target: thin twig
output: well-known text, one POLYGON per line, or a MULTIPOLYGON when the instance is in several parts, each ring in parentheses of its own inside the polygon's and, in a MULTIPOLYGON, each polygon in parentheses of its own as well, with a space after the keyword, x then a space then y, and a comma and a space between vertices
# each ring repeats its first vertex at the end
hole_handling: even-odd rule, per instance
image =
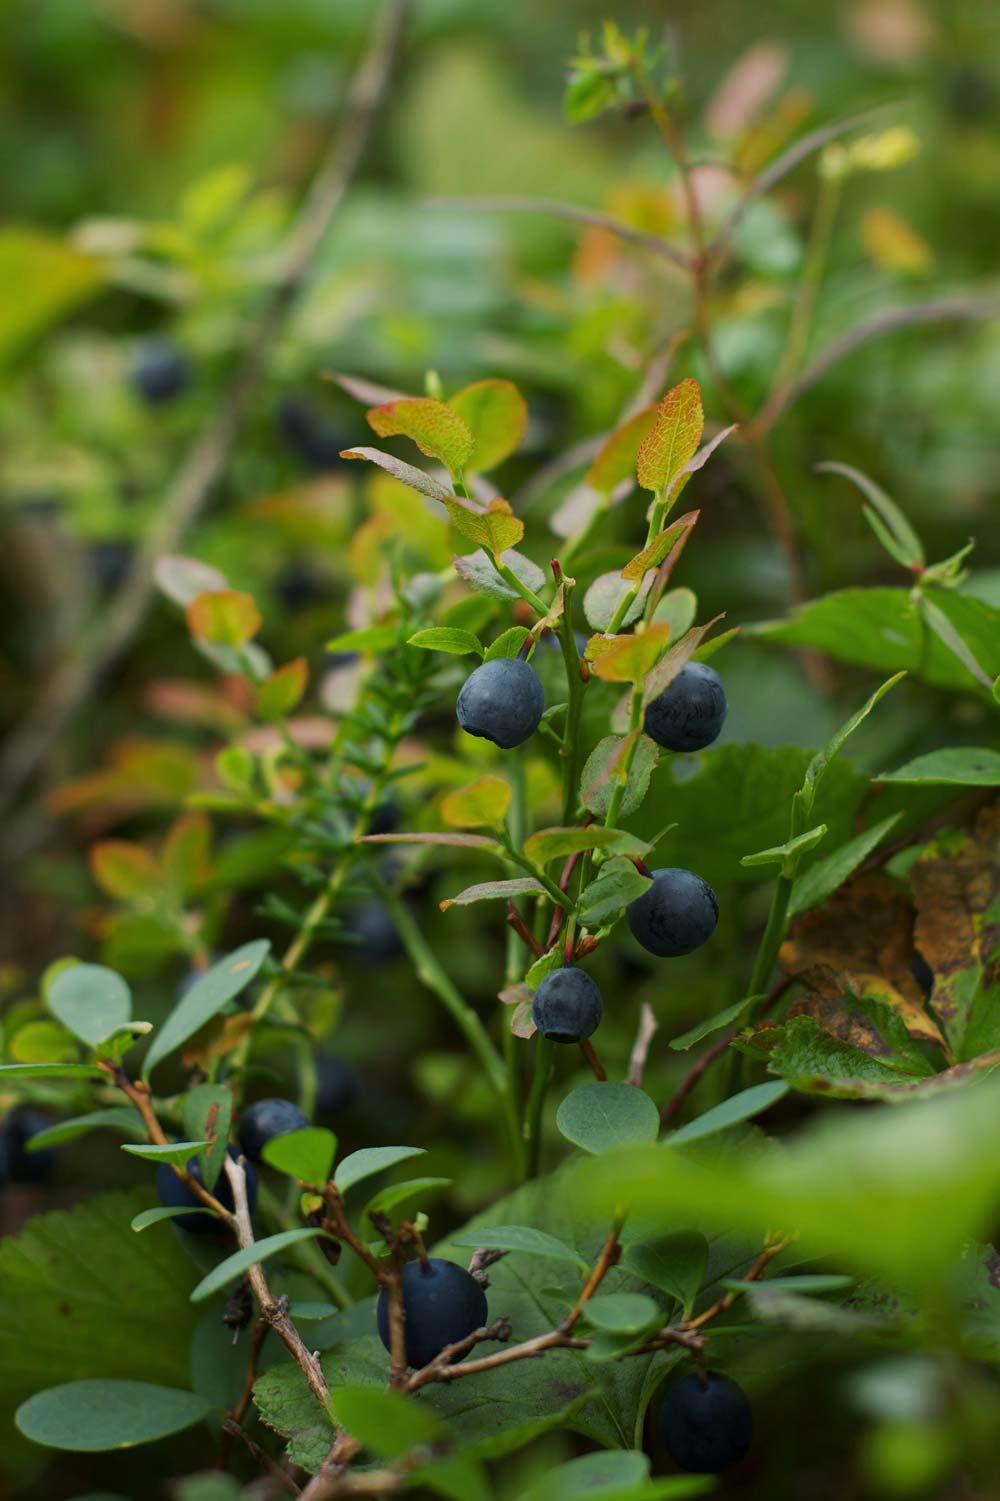
MULTIPOLYGON (((724 1031, 716 1041, 691 1067, 662 1108, 660 1114, 661 1128, 670 1123, 703 1075, 715 1060, 726 1051, 743 1024, 737 1021, 724 1031)), ((775 1005, 795 981, 792 977, 785 977, 772 988, 759 1012, 762 1016, 775 1005)))
POLYGON ((8 741, 0 761, 0 786, 9 797, 26 782, 100 679, 126 649, 146 616, 154 591, 154 569, 159 557, 174 552, 204 507, 226 467, 248 409, 265 376, 273 348, 309 276, 314 261, 363 156, 389 82, 412 0, 390 0, 379 21, 368 53, 355 76, 342 129, 317 172, 287 242, 284 266, 248 338, 229 390, 216 409, 217 414, 195 441, 165 496, 155 522, 109 606, 53 675, 34 706, 8 741))
POLYGON ((649 1003, 643 1002, 640 1011, 639 1026, 630 1057, 626 1078, 626 1082, 636 1087, 641 1087, 650 1045, 659 1025, 649 1003))
POLYGON ((435 196, 424 200, 424 207, 432 209, 456 209, 474 212, 521 213, 555 218, 604 230, 625 241, 634 244, 683 269, 688 268, 688 259, 685 253, 660 236, 636 228, 612 216, 576 205, 546 198, 517 195, 450 197, 435 196))
MULTIPOLYGON (((307 1349, 287 1311, 287 1299, 274 1299, 260 1263, 256 1263, 249 1268, 247 1276, 260 1308, 261 1318, 274 1330, 302 1371, 313 1394, 324 1409, 328 1409, 329 1391, 319 1360, 307 1349)), ((234 1221, 241 1249, 251 1249, 255 1243, 247 1197, 245 1171, 241 1160, 235 1160, 227 1154, 225 1168, 233 1194, 235 1210, 234 1221)))
POLYGON ((606 1070, 599 1057, 594 1046, 589 1040, 585 1039, 579 1043, 581 1053, 594 1074, 596 1081, 605 1082, 608 1077, 606 1070))
POLYGON ((223 1422, 223 1431, 226 1436, 236 1439, 243 1444, 258 1465, 276 1480, 293 1496, 299 1496, 304 1494, 291 1478, 246 1432, 234 1419, 227 1417, 223 1422))
POLYGON ((536 958, 542 958, 544 951, 541 945, 528 928, 524 920, 512 900, 508 900, 506 921, 514 932, 518 935, 536 958))
POLYGON ((962 297, 946 297, 918 304, 883 311, 857 325, 829 343, 794 381, 772 396, 752 423, 753 434, 758 437, 766 434, 794 403, 841 361, 872 340, 903 329, 939 322, 969 320, 991 320, 1000 316, 1000 302, 990 298, 962 297))

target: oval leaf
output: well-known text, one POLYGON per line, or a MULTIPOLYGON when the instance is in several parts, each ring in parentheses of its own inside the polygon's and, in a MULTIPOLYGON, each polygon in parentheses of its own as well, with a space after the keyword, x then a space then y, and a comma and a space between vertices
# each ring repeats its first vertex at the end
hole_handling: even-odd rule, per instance
POLYGON ((191 1302, 203 1301, 243 1275, 250 1267, 261 1263, 290 1246, 323 1234, 320 1228, 299 1228, 266 1237, 247 1248, 242 1249, 224 1260, 199 1282, 191 1294, 191 1302))
POLYGON ((621 1146, 647 1144, 656 1140, 659 1130, 659 1112, 653 1100, 640 1089, 625 1083, 609 1081, 591 1081, 577 1088, 564 1098, 557 1111, 556 1124, 561 1134, 575 1145, 592 1154, 597 1154, 621 1146))
POLYGON ((208 969, 185 993, 153 1041, 145 1060, 144 1076, 148 1077, 160 1061, 178 1048, 247 986, 257 975, 270 949, 270 940, 256 940, 241 947, 208 969))
POLYGON ((490 1226, 479 1230, 467 1231, 453 1238, 452 1245, 520 1252, 553 1260, 571 1263, 584 1271, 588 1270, 588 1264, 576 1251, 557 1238, 545 1232, 526 1226, 490 1226))
POLYGON ((275 1136, 263 1148, 263 1160, 282 1172, 307 1184, 322 1188, 330 1176, 337 1145, 336 1137, 332 1131, 319 1127, 308 1127, 275 1136))
POLYGON ((62 1024, 85 1044, 96 1047, 131 1018, 132 1006, 131 992, 125 981, 114 971, 99 965, 80 963, 62 969, 46 986, 46 998, 48 1007, 62 1024))
POLYGON ((462 418, 473 435, 474 447, 468 469, 478 474, 487 473, 517 449, 524 435, 528 419, 528 410, 522 394, 512 382, 500 379, 487 379, 470 385, 452 397, 448 403, 462 418))
POLYGON ((342 1194, 346 1192, 357 1183, 398 1163, 418 1155, 424 1155, 424 1149, 404 1146, 387 1146, 362 1149, 350 1155, 339 1164, 335 1176, 336 1185, 342 1194))
POLYGON ((193 634, 213 644, 232 647, 242 647, 254 637, 262 624, 260 612, 252 596, 238 591, 223 590, 203 593, 187 606, 186 615, 189 628, 193 634))
POLYGON ((51 1448, 79 1452, 101 1452, 152 1442, 191 1427, 208 1416, 212 1406, 205 1398, 192 1392, 142 1382, 119 1380, 79 1380, 46 1389, 32 1396, 18 1408, 14 1419, 19 1430, 33 1442, 51 1448))

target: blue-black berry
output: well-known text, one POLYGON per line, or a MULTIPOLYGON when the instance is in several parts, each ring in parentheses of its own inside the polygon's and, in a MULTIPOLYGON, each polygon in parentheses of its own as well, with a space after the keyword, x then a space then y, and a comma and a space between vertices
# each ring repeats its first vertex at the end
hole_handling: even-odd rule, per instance
MULTIPOLYGON (((420 1369, 436 1357, 444 1348, 465 1338, 487 1324, 488 1310, 486 1294, 479 1282, 465 1269, 445 1259, 430 1257, 425 1265, 418 1261, 409 1263, 404 1268, 402 1282, 406 1357, 410 1367, 420 1369)), ((391 1348, 388 1299, 384 1289, 379 1296, 377 1307, 377 1325, 379 1336, 387 1350, 391 1348)))
POLYGON ((130 377, 133 388, 143 401, 153 405, 168 402, 182 393, 188 384, 190 373, 189 363, 183 352, 169 340, 151 338, 140 345, 130 370, 130 377))
POLYGON ((238 1131, 239 1141, 245 1156, 255 1162, 261 1162, 264 1146, 275 1137, 307 1127, 310 1123, 299 1107, 291 1101, 283 1098, 266 1098, 254 1102, 241 1113, 238 1131))
POLYGON ((517 658, 497 658, 484 663, 473 671, 461 689, 456 708, 459 724, 469 734, 489 740, 503 749, 510 749, 523 743, 533 734, 541 719, 544 708, 544 693, 540 678, 530 663, 517 658))
POLYGON ((551 1041, 562 1043, 577 1043, 591 1036, 600 1024, 603 1008, 601 992, 592 978, 584 971, 574 967, 563 967, 549 974, 540 983, 533 999, 532 1015, 538 1032, 551 1041))
POLYGON ((727 702, 722 679, 712 668, 702 663, 693 662, 687 664, 663 692, 647 705, 644 718, 645 733, 662 747, 679 752, 697 751, 711 744, 719 735, 726 717, 727 702))
POLYGON ((712 934, 718 921, 718 904, 714 891, 701 877, 686 869, 666 867, 652 871, 653 884, 625 910, 634 937, 649 952, 660 957, 674 957, 689 954, 701 946, 712 934))
MULTIPOLYGON (((206 1208, 196 1194, 182 1181, 168 1164, 160 1163, 157 1169, 157 1190, 161 1205, 165 1207, 189 1209, 193 1211, 206 1208)), ((218 1233, 220 1222, 214 1214, 194 1212, 175 1216, 173 1224, 193 1234, 214 1235, 218 1233)), ((212 1191, 213 1196, 226 1210, 233 1212, 235 1205, 227 1173, 223 1168, 212 1191)), ((255 1207, 257 1195, 257 1174, 251 1163, 245 1163, 247 1201, 251 1212, 255 1207)), ((202 1183, 200 1158, 195 1157, 188 1160, 186 1170, 191 1177, 202 1183)), ((228 1148, 229 1156, 235 1160, 239 1154, 231 1144, 228 1148)))
POLYGON ((664 1444, 674 1461, 682 1468, 693 1473, 718 1473, 740 1462, 750 1450, 753 1436, 752 1412, 747 1397, 739 1386, 727 1377, 712 1373, 701 1374, 696 1372, 684 1376, 669 1389, 660 1412, 660 1427, 664 1444))
POLYGON ((49 1175, 57 1156, 56 1148, 48 1147, 33 1151, 27 1149, 32 1137, 47 1129, 53 1123, 44 1112, 34 1107, 25 1105, 13 1108, 0 1125, 0 1184, 11 1182, 23 1184, 41 1182, 49 1175))

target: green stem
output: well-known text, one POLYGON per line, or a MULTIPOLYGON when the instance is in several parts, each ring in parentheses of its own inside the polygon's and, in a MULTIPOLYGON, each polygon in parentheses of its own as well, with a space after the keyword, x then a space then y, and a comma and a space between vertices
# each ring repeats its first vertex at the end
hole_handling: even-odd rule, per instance
POLYGON ((586 685, 581 675, 580 659, 573 633, 569 608, 569 597, 571 590, 567 588, 559 634, 567 678, 568 702, 560 754, 563 759, 563 824, 569 826, 574 820, 579 794, 580 766, 582 739, 580 728, 584 693, 586 685))
MULTIPOLYGON (((520 1070, 520 1048, 505 1016, 503 1020, 503 1049, 509 1110, 518 1123, 517 1142, 515 1161, 518 1177, 523 1177, 524 1170, 523 1111, 520 1070)), ((524 758, 521 749, 517 748, 512 752, 509 762, 513 796, 507 822, 511 844, 518 849, 522 846, 527 830, 526 788, 524 758)), ((521 940, 513 928, 507 926, 505 980, 508 986, 516 984, 523 976, 521 940)))
POLYGON ((615 826, 627 786, 633 762, 637 751, 642 720, 643 696, 641 684, 634 684, 632 692, 628 734, 631 738, 618 768, 605 820, 605 826, 610 828, 615 826))
POLYGON ((525 600, 529 603, 539 616, 546 616, 549 612, 549 607, 544 601, 522 582, 515 572, 506 564, 499 563, 490 551, 489 556, 499 576, 525 600))
POLYGON ((770 976, 776 962, 779 950, 785 934, 789 904, 794 884, 794 875, 782 872, 775 885, 767 924, 757 954, 747 994, 765 996, 770 976))
POLYGON ((505 848, 510 859, 523 870, 539 881, 547 893, 557 905, 568 911, 573 911, 573 904, 571 900, 547 874, 519 851, 514 850, 507 841, 505 848))
POLYGON ((437 959, 410 910, 397 894, 378 877, 373 877, 373 885, 388 909, 420 982, 440 1000, 478 1058, 488 1081, 501 1103, 513 1151, 519 1163, 521 1153, 521 1128, 508 1091, 507 1073, 504 1062, 478 1016, 467 1003, 437 959))
POLYGON ((542 1116, 545 1097, 552 1070, 554 1043, 538 1034, 536 1041, 535 1072, 528 1109, 528 1157, 527 1176, 532 1179, 538 1175, 540 1163, 542 1127, 542 1116))
MULTIPOLYGON (((617 634, 639 594, 643 580, 639 580, 623 597, 615 611, 607 630, 608 635, 617 634)), ((648 548, 659 534, 666 509, 666 491, 656 497, 649 520, 643 551, 648 548)))

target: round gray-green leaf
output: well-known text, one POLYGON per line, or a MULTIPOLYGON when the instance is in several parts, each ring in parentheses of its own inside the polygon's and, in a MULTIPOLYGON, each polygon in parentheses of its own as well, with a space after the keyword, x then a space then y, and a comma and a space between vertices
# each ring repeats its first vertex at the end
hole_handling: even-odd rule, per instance
POLYGON ((101 1452, 156 1441, 202 1421, 211 1411, 209 1402, 192 1392, 143 1382, 120 1380, 79 1380, 52 1387, 35 1394, 18 1408, 14 1418, 18 1429, 30 1440, 46 1447, 77 1452, 101 1452))
POLYGON ((655 1102, 640 1089, 626 1083, 593 1081, 580 1086, 564 1098, 557 1111, 556 1122, 560 1133, 575 1145, 594 1155, 629 1145, 645 1145, 656 1141, 659 1130, 659 1113, 655 1102))
POLYGON ((47 1003, 50 1011, 75 1036, 91 1047, 96 1047, 118 1028, 131 1019, 132 1001, 129 986, 116 972, 101 965, 78 963, 64 968, 51 980, 47 988, 47 1003))

